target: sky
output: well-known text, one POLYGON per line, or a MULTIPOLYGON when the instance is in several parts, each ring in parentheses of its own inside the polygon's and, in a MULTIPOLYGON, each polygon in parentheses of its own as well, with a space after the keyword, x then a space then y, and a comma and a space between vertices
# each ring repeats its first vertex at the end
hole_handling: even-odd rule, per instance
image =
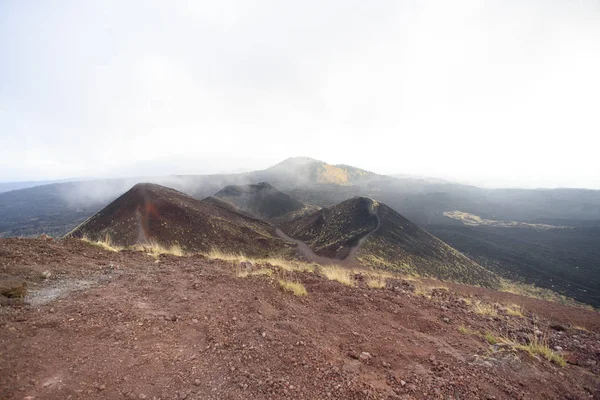
POLYGON ((222 0, 56 1, 2 0, 0 10, 0 181, 232 172, 265 168, 291 156, 307 156, 333 163, 344 163, 380 173, 431 176, 489 187, 578 187, 600 189, 600 4, 597 0, 405 1, 306 0, 301 2, 222 0))

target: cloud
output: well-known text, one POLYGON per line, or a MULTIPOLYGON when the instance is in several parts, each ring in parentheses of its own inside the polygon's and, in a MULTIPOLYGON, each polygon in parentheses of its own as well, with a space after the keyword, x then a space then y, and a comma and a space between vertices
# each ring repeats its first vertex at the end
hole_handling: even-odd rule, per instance
POLYGON ((600 82, 600 52, 600 11, 597 2, 492 1, 358 2, 315 2, 239 1, 209 2, 182 0, 171 2, 99 2, 29 8, 18 4, 4 5, 0 47, 6 61, 0 68, 5 84, 0 90, 0 147, 6 150, 0 164, 5 172, 0 180, 58 178, 79 175, 132 175, 132 164, 153 174, 152 161, 187 159, 182 169, 208 172, 263 167, 293 155, 305 155, 382 172, 429 175, 487 185, 600 187, 600 163, 596 155, 600 82))

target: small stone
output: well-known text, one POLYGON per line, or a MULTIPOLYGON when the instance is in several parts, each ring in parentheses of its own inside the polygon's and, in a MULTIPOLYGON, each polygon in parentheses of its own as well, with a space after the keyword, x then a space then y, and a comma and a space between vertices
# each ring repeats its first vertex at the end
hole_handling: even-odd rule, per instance
POLYGON ((406 384, 407 383, 403 380, 401 380, 400 383, 403 388, 406 384))
POLYGON ((98 388, 101 392, 102 391, 106 389, 106 387, 103 383, 102 385, 99 385, 98 388))
POLYGON ((144 400, 148 397, 144 394, 139 394, 138 398, 141 400, 144 400))
POLYGON ((172 315, 170 319, 172 320, 170 321, 177 321, 178 317, 176 315, 172 315))
POLYGON ((199 379, 195 379, 194 381, 194 385, 196 386, 200 386, 201 385, 201 381, 199 379))
POLYGON ((193 320, 192 318, 192 323, 196 323, 195 324, 199 322, 199 320, 195 318, 193 320))
POLYGON ((442 321, 448 324, 450 323, 450 319, 447 317, 445 317, 441 320, 444 320, 442 321))
POLYGON ((561 351, 564 349, 560 346, 556 346, 553 348, 557 351, 561 351))
POLYGON ((44 279, 49 279, 51 276, 52 275, 50 271, 46 270, 47 271, 42 272, 42 274, 41 274, 44 279))
POLYGON ((363 361, 366 361, 372 358, 372 355, 370 353, 366 352, 362 352, 359 356, 359 359, 363 361))

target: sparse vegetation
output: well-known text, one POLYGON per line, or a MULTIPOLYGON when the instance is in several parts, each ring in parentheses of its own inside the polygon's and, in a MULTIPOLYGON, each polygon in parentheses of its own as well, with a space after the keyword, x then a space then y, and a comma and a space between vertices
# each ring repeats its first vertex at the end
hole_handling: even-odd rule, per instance
POLYGON ((93 240, 86 236, 82 236, 81 240, 91 244, 102 248, 107 251, 116 252, 127 250, 142 251, 156 258, 163 254, 167 254, 175 256, 184 256, 184 253, 180 245, 174 245, 167 247, 155 242, 148 244, 142 244, 126 247, 118 246, 113 243, 111 238, 107 233, 103 240, 93 240))
POLYGON ((27 293, 27 286, 25 282, 0 281, 0 296, 4 296, 4 297, 16 299, 21 299, 25 297, 27 293))
POLYGON ((204 256, 210 259, 217 259, 225 261, 229 261, 241 263, 242 262, 251 261, 250 259, 241 253, 232 253, 224 252, 218 249, 214 248, 207 253, 203 253, 204 256))
POLYGON ((567 305, 577 307, 588 309, 594 311, 595 309, 589 305, 581 303, 569 297, 562 295, 551 290, 524 283, 511 281, 502 278, 500 290, 502 291, 511 293, 526 297, 535 298, 567 305))
POLYGON ((385 277, 377 276, 371 276, 367 279, 366 283, 368 287, 372 289, 385 288, 386 286, 386 279, 385 277))
POLYGON ((501 340, 494 335, 494 334, 490 332, 486 332, 484 336, 484 338, 489 344, 494 345, 498 344, 501 340))
POLYGON ((545 341, 541 341, 537 339, 533 339, 530 343, 525 345, 519 344, 515 344, 515 349, 522 350, 526 352, 531 356, 539 355, 549 361, 554 363, 559 366, 562 367, 566 366, 566 362, 563 356, 553 351, 548 345, 545 341))
POLYGON ((483 302, 479 300, 472 304, 472 308, 475 313, 482 315, 493 317, 497 317, 498 315, 498 305, 496 304, 491 304, 483 302))
POLYGON ((280 287, 285 291, 291 292, 292 293, 297 296, 306 296, 308 293, 306 289, 302 284, 298 282, 285 280, 281 279, 279 282, 280 287))
POLYGON ((336 266, 326 266, 321 269, 322 274, 330 280, 334 280, 339 282, 347 286, 355 286, 355 282, 352 276, 353 274, 351 270, 342 267, 336 266))
POLYGON ((286 271, 309 272, 314 272, 317 267, 313 264, 309 264, 304 262, 288 260, 280 257, 274 257, 270 258, 266 258, 254 260, 255 263, 264 264, 269 264, 280 268, 286 271))
POLYGON ((155 242, 150 244, 144 245, 140 245, 132 246, 131 249, 143 252, 157 259, 161 255, 171 255, 180 257, 185 255, 182 249, 179 245, 173 245, 169 247, 164 246, 155 242))
POLYGON ((589 332, 589 328, 588 330, 586 327, 579 325, 575 325, 571 327, 573 328, 572 329, 585 332, 589 332))
POLYGON ((537 338, 535 334, 527 344, 523 344, 504 336, 498 336, 488 331, 483 335, 462 326, 458 328, 461 333, 473 335, 482 337, 485 341, 491 345, 503 344, 514 350, 523 351, 533 357, 541 356, 543 358, 561 367, 565 366, 566 362, 563 356, 552 350, 548 345, 546 340, 537 338))
POLYGON ((273 270, 266 268, 262 268, 254 271, 249 271, 245 269, 241 269, 237 272, 237 276, 242 278, 252 276, 263 276, 272 277, 274 273, 273 270))
POLYGON ((461 326, 458 327, 458 331, 462 334, 467 335, 478 335, 478 332, 477 332, 466 327, 461 325, 461 326))
POLYGON ((524 311, 522 307, 516 304, 513 304, 506 307, 506 314, 512 316, 523 317, 524 315, 524 311))
POLYGON ((105 250, 113 252, 118 252, 124 249, 123 247, 117 246, 112 243, 112 241, 111 237, 107 234, 106 234, 103 240, 93 240, 88 237, 84 235, 81 239, 82 240, 93 245, 103 248, 105 250))

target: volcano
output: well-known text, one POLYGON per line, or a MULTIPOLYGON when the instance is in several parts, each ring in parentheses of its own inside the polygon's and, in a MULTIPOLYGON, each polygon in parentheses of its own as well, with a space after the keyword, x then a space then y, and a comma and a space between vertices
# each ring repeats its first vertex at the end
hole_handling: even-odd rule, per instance
POLYGON ((301 213, 308 211, 315 211, 317 207, 309 206, 280 191, 265 181, 257 184, 239 185, 233 185, 227 186, 215 194, 214 197, 231 203, 240 209, 250 213, 261 218, 273 220, 288 216, 300 216, 301 213))
POLYGON ((332 206, 324 208, 307 216, 283 223, 281 227, 282 231, 291 237, 304 242, 318 255, 361 264, 365 266, 421 275, 470 284, 476 284, 488 287, 497 287, 499 283, 498 278, 491 272, 458 251, 416 225, 385 204, 363 197, 355 197, 332 206))
POLYGON ((72 231, 66 236, 79 238, 84 237, 94 241, 103 241, 107 238, 116 246, 150 245, 155 243, 165 246, 179 245, 184 251, 204 252, 217 248, 222 251, 258 256, 281 253, 290 246, 275 236, 273 225, 239 211, 223 202, 197 200, 178 191, 159 185, 144 183, 138 184, 72 231))

